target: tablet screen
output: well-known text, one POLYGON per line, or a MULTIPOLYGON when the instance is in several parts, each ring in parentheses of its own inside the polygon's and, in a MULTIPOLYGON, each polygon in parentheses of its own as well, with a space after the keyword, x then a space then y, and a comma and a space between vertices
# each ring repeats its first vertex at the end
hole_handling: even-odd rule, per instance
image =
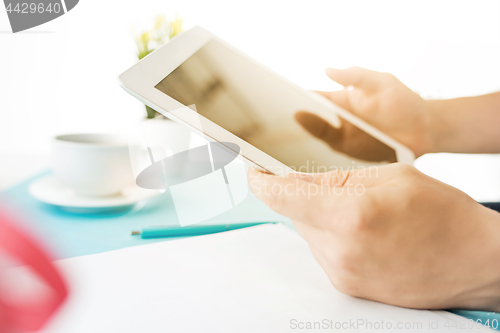
POLYGON ((218 41, 212 40, 206 44, 154 87, 186 106, 194 104, 198 113, 293 169, 302 172, 323 172, 365 165, 372 165, 397 161, 395 150, 335 114, 336 124, 322 115, 333 112, 322 104, 281 79, 280 77, 228 48, 218 41))

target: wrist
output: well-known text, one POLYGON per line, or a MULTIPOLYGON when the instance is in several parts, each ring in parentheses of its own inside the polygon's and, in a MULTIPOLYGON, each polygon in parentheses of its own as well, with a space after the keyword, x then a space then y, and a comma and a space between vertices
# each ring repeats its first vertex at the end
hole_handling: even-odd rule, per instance
POLYGON ((446 100, 424 100, 424 111, 426 119, 428 142, 425 153, 434 153, 446 151, 443 144, 446 138, 450 137, 450 122, 443 119, 444 111, 446 107, 446 100))

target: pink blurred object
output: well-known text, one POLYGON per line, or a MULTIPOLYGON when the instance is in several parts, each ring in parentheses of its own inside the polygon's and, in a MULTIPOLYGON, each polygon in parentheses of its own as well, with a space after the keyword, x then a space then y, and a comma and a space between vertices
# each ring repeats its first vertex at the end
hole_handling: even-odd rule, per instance
POLYGON ((46 253, 39 244, 16 226, 17 220, 0 208, 0 250, 1 254, 15 260, 17 264, 27 268, 36 275, 49 291, 47 297, 31 299, 12 300, 3 289, 0 293, 0 333, 24 331, 35 331, 41 328, 63 303, 69 293, 65 282, 62 276, 51 261, 46 253))

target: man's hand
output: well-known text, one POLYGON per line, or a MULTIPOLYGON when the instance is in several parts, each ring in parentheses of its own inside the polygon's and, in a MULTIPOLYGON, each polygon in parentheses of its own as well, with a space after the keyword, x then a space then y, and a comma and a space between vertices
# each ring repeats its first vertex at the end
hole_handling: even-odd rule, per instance
POLYGON ((482 206, 459 190, 426 176, 410 166, 399 164, 392 164, 386 166, 310 175, 292 174, 287 178, 281 178, 249 169, 249 181, 252 192, 275 211, 291 218, 297 230, 308 243, 315 258, 323 268, 334 286, 342 292, 354 296, 410 308, 434 309, 455 308, 500 311, 500 214, 482 206))
MULTIPOLYGON (((326 73, 333 80, 344 86, 353 88, 340 91, 319 93, 341 107, 351 112, 393 138, 410 148, 418 156, 435 151, 431 128, 432 116, 427 104, 420 96, 409 89, 391 74, 378 72, 356 67, 352 67, 344 70, 327 69, 326 73)), ((299 111, 295 117, 298 122, 313 135, 324 140, 333 148, 344 152, 352 156, 372 161, 381 160, 391 161, 391 157, 387 151, 387 147, 369 136, 363 137, 358 129, 348 123, 344 123, 340 130, 335 128, 313 114, 306 111, 299 111), (355 140, 356 144, 347 145, 355 140)))

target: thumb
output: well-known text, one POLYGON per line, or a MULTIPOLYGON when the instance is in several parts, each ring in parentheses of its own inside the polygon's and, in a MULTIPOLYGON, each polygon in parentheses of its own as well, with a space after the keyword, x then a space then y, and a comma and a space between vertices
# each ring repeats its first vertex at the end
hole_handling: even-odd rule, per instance
POLYGON ((344 86, 353 86, 365 90, 377 90, 384 83, 385 79, 385 73, 378 72, 358 67, 351 67, 346 69, 342 69, 327 68, 325 72, 329 78, 338 83, 344 86))
POLYGON ((320 186, 328 186, 331 188, 339 187, 356 186, 371 187, 376 184, 377 184, 379 176, 379 169, 377 166, 363 167, 357 168, 354 167, 350 168, 342 169, 321 173, 291 173, 286 177, 293 179, 299 179, 303 181, 316 184, 320 186))
POLYGON ((323 201, 327 197, 325 189, 322 190, 319 185, 297 179, 279 177, 269 174, 265 174, 252 168, 248 168, 248 176, 249 186, 253 194, 276 212, 282 215, 289 217, 293 220, 304 221, 310 221, 314 224, 323 218, 319 215, 319 210, 314 208, 317 205, 321 205, 323 201))

